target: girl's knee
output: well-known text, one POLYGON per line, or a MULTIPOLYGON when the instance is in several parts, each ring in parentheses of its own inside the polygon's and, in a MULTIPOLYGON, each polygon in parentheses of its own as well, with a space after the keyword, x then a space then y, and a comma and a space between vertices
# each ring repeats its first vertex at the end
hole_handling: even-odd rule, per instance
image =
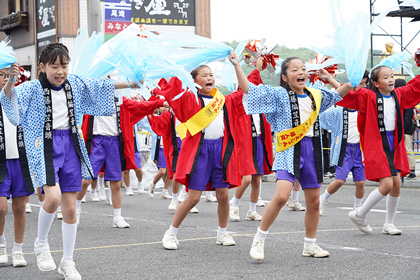
POLYGON ((7 201, 5 205, 0 205, 0 217, 5 217, 7 213, 8 210, 7 205, 7 201))
POLYGON ((276 194, 273 198, 272 200, 279 206, 282 207, 285 203, 286 205, 287 199, 288 201, 288 196, 287 196, 284 194, 276 194))

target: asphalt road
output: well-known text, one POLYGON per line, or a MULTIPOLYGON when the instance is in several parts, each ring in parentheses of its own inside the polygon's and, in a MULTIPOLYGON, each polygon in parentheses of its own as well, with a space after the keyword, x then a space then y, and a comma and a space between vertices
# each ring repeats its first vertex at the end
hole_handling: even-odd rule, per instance
MULTIPOLYGON (((401 236, 387 236, 380 232, 385 219, 385 198, 368 215, 368 220, 374 230, 373 235, 367 235, 360 232, 348 218, 348 213, 353 204, 354 185, 344 185, 337 194, 333 195, 320 221, 317 236, 317 243, 332 254, 329 258, 319 259, 302 256, 304 232, 304 212, 294 212, 284 208, 270 229, 265 248, 265 260, 261 262, 253 261, 249 255, 249 250, 259 222, 244 220, 249 202, 249 192, 245 192, 240 211, 242 220, 238 222, 229 222, 228 228, 238 245, 228 247, 215 244, 217 227, 216 203, 202 201, 198 204, 199 214, 189 214, 178 232, 179 249, 175 251, 164 250, 161 242, 164 232, 169 227, 173 214, 167 210, 170 200, 159 199, 159 195, 152 199, 146 194, 137 194, 129 197, 123 192, 122 214, 131 225, 129 229, 112 229, 112 208, 104 202, 92 202, 87 194, 88 203, 82 204, 82 219, 78 230, 75 255, 76 266, 84 279, 285 279, 420 279, 420 205, 420 188, 403 188, 395 224, 404 232, 401 236)), ((38 270, 33 252, 33 244, 36 236, 38 208, 37 196, 32 196, 30 200, 34 211, 27 215, 27 225, 24 246, 25 257, 29 265, 24 268, 13 268, 10 257, 8 266, 0 267, 0 279, 63 279, 57 271, 43 272, 38 270)), ((62 255, 61 222, 56 220, 53 224, 49 237, 53 257, 58 265, 62 255)), ((10 206, 5 231, 9 254, 13 243, 13 221, 10 206)), ((263 183, 263 200, 270 200, 274 192, 274 183, 263 183)), ((367 186, 366 195, 373 190, 374 186, 367 186)), ((300 200, 304 204, 304 196, 301 192, 300 200)), ((265 208, 256 208, 261 214, 265 208)))

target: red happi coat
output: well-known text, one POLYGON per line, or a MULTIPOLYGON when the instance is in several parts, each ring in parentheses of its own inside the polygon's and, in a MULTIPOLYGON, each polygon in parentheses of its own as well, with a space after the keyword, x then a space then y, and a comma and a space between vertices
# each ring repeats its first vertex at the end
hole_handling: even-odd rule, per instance
MULTIPOLYGON (((236 92, 226 96, 224 107, 227 114, 224 114, 224 123, 225 127, 224 131, 222 155, 221 161, 224 168, 223 173, 224 177, 224 181, 229 183, 230 188, 239 186, 241 181, 238 164, 236 150, 232 133, 234 124, 234 119, 238 117, 233 107, 237 104, 238 100, 242 100, 243 92, 236 92)), ((182 89, 182 83, 177 77, 172 77, 166 86, 159 89, 155 89, 154 92, 165 97, 180 122, 185 122, 204 107, 204 102, 199 99, 199 104, 197 104, 195 95, 189 90, 184 93, 180 98, 173 100, 174 97, 185 90, 182 89)), ((188 178, 194 171, 197 163, 196 162, 201 149, 202 137, 202 131, 192 137, 188 131, 187 136, 183 140, 182 147, 182 151, 179 156, 176 171, 175 180, 180 183, 188 187, 188 178)), ((210 183, 207 189, 211 189, 210 183)))
POLYGON ((164 111, 160 116, 149 115, 148 119, 152 129, 157 135, 162 136, 164 153, 167 166, 167 170, 169 178, 172 179, 176 169, 177 162, 179 154, 178 149, 178 144, 176 139, 175 126, 175 116, 169 111, 164 111))
MULTIPOLYGON (((248 175, 253 175, 257 173, 255 165, 257 158, 257 151, 253 150, 252 140, 251 121, 252 116, 246 114, 243 105, 242 100, 236 99, 237 103, 235 106, 237 112, 238 118, 236 119, 234 135, 237 149, 240 172, 241 176, 248 175)), ((261 174, 270 174, 273 162, 273 152, 272 143, 271 126, 266 120, 265 116, 263 114, 261 128, 261 139, 264 146, 264 150, 268 152, 264 156, 264 170, 260 170, 261 174)), ((248 77, 249 81, 256 85, 263 84, 259 71, 255 68, 248 77)))
MULTIPOLYGON (((134 151, 134 143, 133 126, 147 115, 151 114, 159 107, 163 107, 164 100, 148 101, 135 101, 129 98, 123 97, 123 102, 120 106, 120 123, 122 135, 124 143, 123 148, 124 154, 120 155, 122 171, 124 170, 137 169, 137 165, 135 164, 134 151)), ((89 155, 91 151, 91 143, 93 135, 93 123, 90 115, 84 115, 83 118, 82 128, 83 136, 89 155)))
MULTIPOLYGON (((383 147, 381 135, 379 131, 378 120, 377 100, 375 92, 366 88, 362 88, 356 91, 350 91, 337 105, 344 107, 356 109, 358 112, 358 128, 360 135, 360 143, 363 151, 365 168, 366 179, 373 181, 377 181, 381 178, 392 176, 386 154, 383 147)), ((420 101, 420 75, 413 79, 405 86, 394 89, 400 106, 400 112, 397 112, 403 120, 403 109, 407 109, 417 105, 420 101)), ((397 117, 394 136, 394 147, 396 147, 394 157, 394 162, 395 168, 401 170, 401 177, 410 173, 410 170, 404 140, 404 134, 403 127, 401 128, 402 136, 402 140, 398 143, 398 136, 397 117)))

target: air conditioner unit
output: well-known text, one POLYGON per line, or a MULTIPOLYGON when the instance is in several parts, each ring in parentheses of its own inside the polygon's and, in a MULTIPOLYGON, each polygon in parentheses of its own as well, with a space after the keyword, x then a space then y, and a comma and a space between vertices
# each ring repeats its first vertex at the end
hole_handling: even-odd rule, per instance
POLYGON ((29 27, 28 12, 17 12, 4 17, 0 18, 0 31, 3 31, 9 34, 11 30, 19 28, 26 28, 29 32, 29 27))

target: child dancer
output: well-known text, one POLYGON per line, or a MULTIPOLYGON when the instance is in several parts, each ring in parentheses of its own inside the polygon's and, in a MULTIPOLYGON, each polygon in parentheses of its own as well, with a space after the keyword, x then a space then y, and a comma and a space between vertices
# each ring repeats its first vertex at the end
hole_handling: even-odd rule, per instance
MULTIPOLYGON (((244 93, 244 105, 248 114, 264 113, 277 137, 276 146, 281 151, 276 154, 273 168, 276 172, 276 194, 266 207, 259 227, 256 234, 249 255, 255 260, 264 260, 264 241, 272 224, 287 201, 296 178, 300 181, 304 191, 307 208, 305 216, 305 226, 306 232, 303 252, 303 256, 324 257, 329 256, 329 252, 325 251, 316 244, 316 235, 319 218, 319 196, 321 184, 323 177, 321 139, 317 111, 323 111, 341 99, 340 95, 344 95, 350 90, 350 85, 345 85, 336 92, 330 91, 324 88, 318 89, 305 88, 308 76, 304 63, 301 59, 294 57, 285 59, 281 66, 281 76, 280 87, 274 87, 266 85, 255 86, 246 79, 234 52, 231 52, 229 58, 234 65, 240 86, 244 93)), ((322 79, 325 75, 325 71, 317 71, 322 79)))
POLYGON ((405 86, 394 89, 394 74, 388 66, 378 66, 371 71, 371 79, 369 83, 369 89, 362 88, 355 92, 350 92, 338 105, 358 110, 358 127, 360 134, 360 141, 364 157, 366 179, 380 182, 379 187, 372 191, 360 208, 354 210, 349 213, 350 218, 363 233, 372 233, 372 229, 365 218, 367 214, 382 198, 387 197, 386 206, 386 219, 381 233, 393 235, 400 235, 402 230, 395 228, 394 221, 400 197, 400 178, 410 173, 405 144, 402 140, 404 136, 402 117, 403 110, 417 105, 420 101, 420 76, 415 77, 405 86))
POLYGON ((226 231, 229 212, 229 201, 228 186, 235 187, 240 184, 240 178, 237 168, 237 161, 233 135, 233 121, 236 117, 234 107, 238 99, 242 98, 243 92, 233 93, 225 97, 214 87, 215 81, 212 71, 208 66, 202 65, 191 72, 194 81, 201 87, 198 91, 199 104, 197 104, 196 98, 192 92, 187 91, 177 100, 172 100, 175 96, 184 91, 180 79, 172 78, 166 87, 156 91, 156 93, 165 97, 178 119, 183 123, 178 131, 182 139, 183 148, 178 160, 175 180, 189 188, 189 193, 186 199, 178 206, 170 227, 165 233, 163 240, 163 246, 167 249, 177 249, 178 241, 176 237, 179 226, 186 217, 188 213, 199 201, 203 191, 215 189, 218 203, 218 217, 219 223, 216 244, 228 246, 235 245, 235 241, 226 231))
MULTIPOLYGON (((260 221, 262 217, 256 210, 260 187, 261 175, 270 174, 273 160, 273 155, 271 129, 270 125, 266 120, 264 114, 254 114, 251 116, 246 114, 241 99, 236 107, 239 116, 235 125, 235 132, 237 147, 240 173, 242 177, 242 183, 240 187, 236 188, 234 196, 230 202, 230 219, 233 221, 240 221, 239 208, 240 201, 249 184, 251 184, 251 190, 249 208, 246 216, 246 220, 253 220, 260 221)), ((260 76, 262 69, 263 62, 260 58, 256 63, 256 69, 252 71, 248 77, 249 81, 257 85, 262 84, 262 80, 260 76)))
MULTIPOLYGON (((83 140, 78 132, 78 114, 85 114, 96 115, 113 113, 113 101, 115 88, 127 88, 127 83, 117 83, 111 80, 96 80, 68 74, 68 66, 70 59, 67 47, 60 43, 52 43, 44 47, 40 55, 39 64, 42 72, 37 80, 26 82, 15 88, 12 82, 19 72, 18 64, 13 64, 9 71, 10 79, 1 92, 1 103, 11 123, 15 125, 22 124, 29 167, 35 187, 42 187, 45 194, 45 200, 39 213, 38 224, 38 232, 34 247, 37 260, 38 268, 43 271, 55 270, 56 265, 50 253, 50 248, 48 242, 48 236, 56 209, 61 202, 63 217, 62 227, 63 243, 63 256, 58 271, 67 278, 76 279, 82 279, 73 262, 73 253, 75 245, 77 227, 75 206, 76 194, 81 188, 82 176, 90 180, 92 171, 83 140)), ((136 85, 131 82, 132 87, 136 85)))
MULTIPOLYGON (((4 235, 5 219, 8 209, 8 205, 7 201, 12 195, 12 208, 14 220, 14 242, 12 250, 12 259, 14 267, 20 267, 28 265, 22 251, 26 220, 26 200, 34 191, 28 167, 27 159, 24 144, 22 126, 17 127, 11 124, 3 110, 0 103, 0 264, 8 264, 8 257, 6 247, 6 240, 4 235)), ((8 74, 7 69, 0 69, 0 90, 5 86, 8 81, 8 74)))
POLYGON ((162 137, 161 140, 163 143, 163 151, 167 168, 166 169, 168 173, 168 180, 172 180, 172 199, 170 204, 168 207, 169 210, 175 210, 178 206, 179 183, 174 180, 174 176, 182 143, 181 140, 176 132, 175 127, 180 124, 173 113, 169 109, 158 116, 150 115, 148 117, 149 122, 154 132, 158 135, 162 137))
MULTIPOLYGON (((85 136, 87 149, 90 153, 89 156, 93 169, 93 174, 96 179, 103 165, 105 167, 104 180, 110 181, 111 194, 112 203, 114 210, 113 227, 118 228, 129 228, 129 224, 124 219, 121 214, 121 206, 122 202, 120 182, 122 178, 121 171, 132 169, 137 169, 134 156, 133 129, 133 125, 148 114, 152 113, 156 108, 164 105, 164 99, 151 102, 145 101, 137 101, 124 97, 121 106, 118 103, 118 99, 116 96, 114 100, 116 112, 111 116, 101 116, 97 117, 89 116, 84 116, 82 128, 85 136)), ((92 182, 89 180, 84 180, 82 186, 82 191, 77 194, 77 206, 78 214, 80 213, 81 201, 86 192, 88 185, 92 182)))
POLYGON ((336 173, 334 181, 330 183, 325 191, 320 198, 320 216, 322 215, 327 204, 330 196, 336 192, 344 184, 349 173, 351 171, 353 176, 353 180, 356 187, 353 207, 357 208, 361 206, 364 194, 364 185, 365 177, 364 166, 362 160, 362 154, 359 141, 359 133, 357 127, 357 118, 358 114, 357 110, 340 107, 335 107, 327 110, 320 115, 320 123, 322 128, 328 130, 332 130, 332 137, 330 155, 330 165, 335 167, 336 173))

